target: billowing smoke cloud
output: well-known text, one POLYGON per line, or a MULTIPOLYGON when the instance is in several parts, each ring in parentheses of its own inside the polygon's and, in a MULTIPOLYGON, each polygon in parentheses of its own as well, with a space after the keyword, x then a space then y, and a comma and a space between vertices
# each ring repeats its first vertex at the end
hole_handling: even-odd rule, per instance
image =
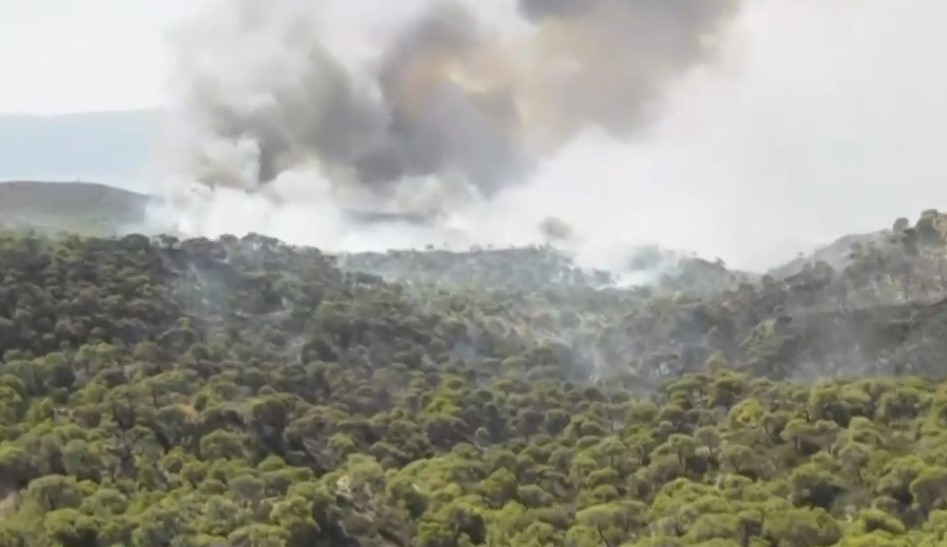
POLYGON ((179 33, 178 105, 184 125, 177 137, 180 175, 206 185, 258 190, 285 174, 303 168, 318 168, 334 193, 410 211, 419 207, 417 181, 426 180, 434 207, 450 207, 450 199, 491 198, 503 189, 525 181, 534 161, 550 153, 585 129, 596 126, 617 137, 631 137, 654 116, 654 105, 667 83, 714 55, 716 38, 736 11, 736 0, 524 0, 512 9, 523 30, 517 33, 502 32, 498 18, 455 0, 428 1, 419 7, 411 19, 399 23, 371 56, 354 62, 334 53, 324 28, 325 3, 311 0, 217 0, 179 33))
POLYGON ((177 113, 168 163, 189 192, 169 218, 190 234, 264 232, 295 243, 350 250, 449 244, 522 244, 566 236, 582 258, 599 266, 620 266, 622 248, 653 243, 722 258, 731 266, 765 268, 845 233, 874 230, 930 207, 947 208, 947 175, 939 132, 947 125, 947 78, 938 67, 947 44, 947 4, 941 0, 758 0, 737 6, 721 2, 631 1, 611 2, 479 0, 452 6, 435 0, 403 0, 395 10, 380 0, 277 1, 269 2, 218 2, 174 37, 181 64, 174 85, 177 113), (343 207, 366 202, 368 208, 423 212, 430 206, 449 212, 436 222, 352 222, 343 207))

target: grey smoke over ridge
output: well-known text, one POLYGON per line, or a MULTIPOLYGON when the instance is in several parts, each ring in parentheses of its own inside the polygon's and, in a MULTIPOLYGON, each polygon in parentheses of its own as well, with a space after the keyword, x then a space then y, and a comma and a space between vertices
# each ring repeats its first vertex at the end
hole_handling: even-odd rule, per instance
MULTIPOLYGON (((188 126, 179 133, 178 171, 203 184, 255 190, 298 168, 318 166, 332 189, 391 205, 392 198, 415 193, 411 185, 424 178, 437 187, 435 199, 485 197, 525 180, 533 161, 550 153, 587 128, 601 128, 616 137, 631 137, 654 117, 654 106, 666 84, 696 65, 713 58, 716 37, 736 12, 737 0, 522 0, 502 17, 519 14, 520 33, 498 32, 499 20, 469 2, 431 1, 419 4, 414 16, 391 30, 372 57, 355 62, 334 54, 320 19, 326 3, 309 0, 222 0, 209 3, 202 14, 178 33, 177 103, 188 126)), ((418 204, 401 199, 394 208, 413 209, 418 204)))
MULTIPOLYGON (((628 139, 594 127, 558 142, 556 126, 544 116, 519 112, 535 130, 517 142, 527 143, 527 174, 487 199, 470 200, 461 192, 450 201, 446 189, 463 188, 452 173, 408 178, 393 185, 379 185, 406 210, 423 210, 426 203, 447 204, 454 212, 427 226, 394 222, 365 225, 349 222, 340 206, 361 184, 352 166, 334 167, 308 157, 251 195, 243 191, 243 180, 256 186, 255 140, 205 130, 209 117, 192 107, 188 87, 195 79, 213 91, 207 103, 229 105, 223 110, 247 113, 274 102, 265 96, 281 80, 291 90, 298 76, 296 59, 262 21, 250 33, 234 22, 232 6, 210 20, 201 18, 173 41, 182 52, 181 73, 175 78, 178 131, 171 133, 168 161, 190 196, 178 208, 155 216, 194 235, 261 232, 295 243, 349 251, 441 245, 520 245, 544 240, 539 226, 550 217, 562 219, 572 230, 568 247, 595 267, 621 266, 627 247, 653 244, 722 258, 731 266, 761 270, 848 233, 873 231, 932 206, 947 210, 947 174, 941 134, 947 123, 947 73, 939 69, 947 38, 941 27, 947 16, 947 4, 941 0, 762 0, 746 3, 723 21, 704 60, 662 82, 655 98, 643 104, 644 121, 628 139), (233 174, 212 188, 205 185, 211 172, 233 174), (203 156, 215 170, 194 168, 203 156)), ((320 30, 321 49, 349 74, 351 85, 376 102, 382 54, 436 2, 407 0, 391 11, 383 1, 322 0, 303 10, 320 30)), ((464 4, 486 43, 520 44, 532 41, 539 32, 513 1, 484 0, 464 4)), ((464 76, 461 87, 479 89, 474 78, 464 76)), ((523 48, 503 61, 529 55, 529 48, 523 48)), ((509 71, 497 71, 494 80, 509 81, 509 71)), ((516 71, 526 82, 537 81, 527 71, 516 71)), ((287 13, 290 2, 273 2, 287 13)), ((268 17, 299 17, 271 12, 268 17)))

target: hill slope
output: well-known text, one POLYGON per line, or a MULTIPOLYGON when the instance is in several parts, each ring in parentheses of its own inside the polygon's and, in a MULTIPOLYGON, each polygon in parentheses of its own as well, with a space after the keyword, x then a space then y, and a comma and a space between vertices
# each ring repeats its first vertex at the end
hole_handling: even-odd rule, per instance
POLYGON ((0 182, 0 228, 32 228, 45 231, 66 231, 98 235, 116 234, 142 221, 146 207, 152 198, 146 195, 100 184, 83 182, 59 183, 24 181, 0 182))
POLYGON ((338 258, 262 237, 180 240, 171 237, 61 238, 0 234, 0 493, 3 497, 0 545, 129 546, 180 545, 497 547, 822 546, 938 546, 947 534, 943 421, 947 402, 942 361, 947 352, 944 245, 929 215, 872 248, 853 249, 850 265, 840 272, 821 262, 783 280, 770 277, 711 292, 675 285, 632 290, 603 286, 548 249, 395 255, 397 282, 351 268, 360 259, 384 269, 386 256, 338 258), (451 271, 464 283, 440 283, 424 272, 451 271), (450 262, 465 264, 476 274, 462 277, 450 262))

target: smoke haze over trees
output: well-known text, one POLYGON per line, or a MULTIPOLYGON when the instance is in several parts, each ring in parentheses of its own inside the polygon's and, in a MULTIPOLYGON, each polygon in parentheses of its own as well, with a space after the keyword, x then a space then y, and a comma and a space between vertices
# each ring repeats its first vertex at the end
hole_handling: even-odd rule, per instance
MULTIPOLYGON (((199 178, 188 165, 203 154, 243 177, 243 157, 206 135, 202 140, 188 124, 177 124, 164 142, 181 144, 160 149, 157 174, 141 168, 154 122, 114 134, 109 116, 85 115, 89 139, 75 139, 70 120, 0 118, 4 178, 98 181, 144 191, 148 180, 164 181, 150 190, 161 195, 185 188, 177 210, 154 216, 155 227, 177 226, 192 234, 264 232, 295 242, 345 250, 417 247, 451 241, 455 247, 545 241, 544 222, 552 217, 571 227, 568 244, 597 266, 620 263, 623 249, 645 244, 695 251, 708 258, 720 257, 736 267, 763 270, 843 234, 872 231, 896 217, 947 201, 938 132, 947 122, 947 81, 936 67, 947 40, 937 24, 947 7, 937 0, 799 2, 775 0, 746 3, 725 14, 700 61, 663 82, 644 110, 646 122, 620 140, 601 128, 590 128, 558 146, 475 167, 489 172, 511 164, 526 174, 506 179, 492 199, 472 200, 444 189, 468 188, 455 168, 449 177, 420 177, 364 188, 353 169, 329 172, 322 165, 291 170, 253 196, 221 187, 211 194, 190 192, 199 178), (373 210, 414 210, 421 217, 439 209, 450 212, 424 230, 397 222, 382 228, 347 222, 339 209, 356 201, 373 210)), ((398 43, 405 29, 431 12, 430 0, 408 0, 393 11, 376 2, 319 1, 314 35, 362 90, 379 81, 381 53, 398 43)), ((293 70, 277 70, 254 84, 255 66, 284 66, 279 48, 256 27, 257 34, 240 41, 222 34, 223 17, 213 25, 193 26, 207 35, 172 36, 171 43, 184 52, 210 49, 198 71, 227 98, 289 80, 293 70)), ((487 0, 466 6, 486 43, 522 44, 536 32, 515 1, 487 0)), ((188 64, 171 80, 171 114, 187 112, 188 64)), ((509 102, 491 99, 474 105, 491 116, 501 116, 509 102)), ((483 92, 493 88, 453 72, 463 92, 483 92)), ((564 49, 570 42, 560 38, 554 45, 564 49)), ((478 76, 489 71, 469 69, 478 76)))
POLYGON ((674 17, 654 2, 594 3, 594 10, 555 2, 558 19, 528 3, 498 0, 458 4, 413 0, 394 13, 373 3, 280 1, 265 10, 235 2, 208 12, 174 36, 182 60, 172 86, 178 115, 164 165, 174 167, 163 191, 181 190, 180 209, 161 218, 196 234, 266 232, 290 241, 351 250, 435 245, 522 244, 543 241, 542 223, 551 216, 571 226, 569 245, 594 266, 621 264, 623 249, 647 243, 696 252, 745 268, 767 268, 844 233, 863 232, 947 198, 934 128, 947 125, 946 82, 936 67, 944 36, 933 24, 947 15, 944 4, 935 0, 843 2, 674 3, 674 17), (430 215, 426 229, 394 223, 381 227, 354 225, 339 217, 341 206, 430 215), (613 40, 610 22, 622 23, 631 16, 662 29, 659 39, 646 30, 613 40), (593 30, 599 41, 582 38, 593 30))

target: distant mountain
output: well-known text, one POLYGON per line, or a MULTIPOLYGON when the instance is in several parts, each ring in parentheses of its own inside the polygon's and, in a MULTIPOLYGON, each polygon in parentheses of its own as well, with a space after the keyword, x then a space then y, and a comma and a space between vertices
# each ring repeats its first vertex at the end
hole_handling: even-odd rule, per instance
MULTIPOLYGON (((142 230, 149 231, 155 227, 146 228, 143 224, 147 206, 162 199, 145 192, 126 189, 129 185, 116 185, 78 181, 19 180, 7 181, 0 180, 0 230, 14 228, 31 228, 49 232, 69 231, 92 235, 110 235, 142 230)), ((420 215, 402 215, 384 212, 345 209, 341 211, 353 222, 365 224, 378 224, 395 221, 420 224, 430 220, 420 215)))
POLYGON ((93 180, 121 187, 139 190, 144 188, 141 176, 160 131, 163 114, 161 110, 137 110, 48 116, 0 115, 0 180, 51 180, 60 181, 93 180))
POLYGON ((107 235, 119 233, 135 227, 143 221, 146 207, 153 198, 147 195, 101 184, 80 182, 61 183, 24 181, 0 182, 0 228, 30 228, 46 231, 67 231, 93 235, 107 235))

